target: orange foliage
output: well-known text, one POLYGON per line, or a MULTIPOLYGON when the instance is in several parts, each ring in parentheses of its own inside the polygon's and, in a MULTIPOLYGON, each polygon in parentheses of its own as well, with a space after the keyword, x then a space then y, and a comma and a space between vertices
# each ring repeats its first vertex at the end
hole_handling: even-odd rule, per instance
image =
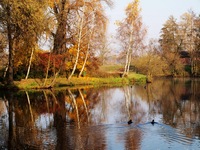
MULTIPOLYGON (((75 61, 75 60, 77 53, 77 45, 76 45, 72 47, 71 47, 68 52, 68 58, 69 58, 65 65, 66 66, 66 70, 71 70, 73 68, 75 61)), ((82 67, 84 62, 85 56, 84 49, 81 49, 81 51, 79 55, 79 58, 77 66, 77 70, 81 70, 82 67)))
POLYGON ((59 70, 62 64, 62 60, 64 59, 62 55, 58 54, 50 54, 49 52, 43 53, 39 52, 38 55, 38 63, 40 66, 41 67, 45 70, 43 70, 45 73, 48 66, 48 61, 50 58, 50 69, 51 67, 50 71, 52 69, 59 70))

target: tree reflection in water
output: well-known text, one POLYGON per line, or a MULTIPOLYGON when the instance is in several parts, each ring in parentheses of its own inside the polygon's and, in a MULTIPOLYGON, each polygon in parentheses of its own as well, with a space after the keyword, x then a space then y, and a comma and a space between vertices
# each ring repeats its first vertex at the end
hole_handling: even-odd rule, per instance
MULTIPOLYGON (((179 135, 177 140, 181 140, 180 135, 186 139, 190 139, 190 143, 195 142, 196 139, 200 138, 200 105, 199 100, 200 94, 199 90, 200 86, 198 79, 169 79, 167 80, 156 80, 152 83, 145 86, 138 85, 112 88, 107 87, 97 88, 86 88, 54 90, 32 91, 6 92, 0 93, 0 130, 2 134, 0 136, 0 149, 89 149, 139 149, 144 146, 147 135, 152 133, 151 129, 159 134, 162 142, 174 139, 173 135, 179 135), (137 128, 137 124, 143 124, 152 120, 153 119, 161 124, 165 124, 174 129, 172 136, 172 132, 168 132, 168 128, 164 129, 165 125, 157 131, 155 126, 149 126, 150 129, 144 131, 137 128), (133 124, 129 125, 127 123, 129 119, 133 119, 133 124), (175 134, 174 132, 180 132, 175 134)), ((190 144, 195 146, 191 148, 199 148, 197 144, 190 144)))

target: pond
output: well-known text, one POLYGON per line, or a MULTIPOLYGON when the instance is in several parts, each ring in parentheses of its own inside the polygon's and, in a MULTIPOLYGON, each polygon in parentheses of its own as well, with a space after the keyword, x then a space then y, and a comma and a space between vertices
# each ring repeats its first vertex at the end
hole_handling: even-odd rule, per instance
POLYGON ((133 85, 121 87, 89 87, 67 88, 47 90, 25 91, 14 92, 4 91, 0 91, 0 149, 33 149, 38 150, 42 149, 51 150, 51 149, 64 150, 68 149, 75 150, 121 150, 128 149, 132 150, 169 149, 200 149, 200 79, 159 79, 150 84, 142 85, 133 85), (127 123, 131 118, 132 124, 127 123), (154 118, 155 124, 150 123, 154 118))

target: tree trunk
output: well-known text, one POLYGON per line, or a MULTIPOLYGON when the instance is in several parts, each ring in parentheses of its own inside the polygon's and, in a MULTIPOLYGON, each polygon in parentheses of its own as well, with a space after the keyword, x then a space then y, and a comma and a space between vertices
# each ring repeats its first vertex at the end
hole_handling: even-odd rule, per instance
POLYGON ((8 70, 7 75, 7 84, 9 85, 13 85, 13 76, 14 60, 14 56, 13 41, 12 36, 11 21, 11 14, 10 5, 8 5, 6 9, 7 13, 7 32, 8 40, 9 56, 8 70))
POLYGON ((130 67, 132 56, 132 50, 130 50, 129 61, 128 59, 127 71, 127 75, 129 73, 130 67))
POLYGON ((3 78, 6 78, 6 74, 8 69, 8 65, 7 63, 5 70, 4 71, 3 78))
POLYGON ((91 29, 91 30, 88 43, 87 48, 87 50, 84 62, 81 70, 78 77, 81 77, 82 74, 86 64, 89 54, 90 44, 91 38, 93 31, 93 29, 91 29))
POLYGON ((53 52, 55 54, 61 54, 65 52, 66 50, 66 34, 67 18, 67 14, 69 10, 66 9, 65 6, 67 2, 65 1, 67 0, 62 0, 61 7, 59 11, 58 8, 59 10, 58 6, 55 6, 54 8, 54 12, 56 13, 58 24, 57 22, 58 26, 56 32, 53 37, 54 37, 54 41, 53 52))
POLYGON ((31 54, 29 62, 29 64, 27 72, 25 79, 29 79, 28 78, 30 72, 30 69, 32 61, 32 60, 34 49, 32 48, 31 54))
POLYGON ((52 88, 53 87, 57 77, 58 77, 60 70, 59 68, 59 71, 55 74, 53 79, 49 86, 47 87, 52 88))
POLYGON ((126 55, 126 60, 123 74, 122 75, 123 78, 126 74, 127 72, 128 63, 129 53, 129 48, 126 55))
POLYGON ((126 61, 124 71, 122 77, 123 77, 128 74, 131 60, 131 54, 132 56, 131 52, 132 54, 131 46, 133 39, 133 34, 132 36, 133 32, 133 29, 131 29, 131 34, 130 35, 128 48, 126 56, 126 61))
MULTIPOLYGON (((80 53, 80 48, 81 44, 82 34, 83 26, 84 16, 82 17, 81 20, 79 29, 78 38, 78 44, 77 53, 74 65, 73 69, 69 77, 68 78, 69 81, 73 75, 75 71, 77 66, 80 53)), ((84 7, 83 14, 84 15, 85 9, 84 7)), ((85 6, 85 1, 84 4, 85 6)))
POLYGON ((81 76, 83 72, 88 58, 89 54, 89 48, 86 53, 85 59, 83 65, 79 74, 78 77, 82 77, 81 76))

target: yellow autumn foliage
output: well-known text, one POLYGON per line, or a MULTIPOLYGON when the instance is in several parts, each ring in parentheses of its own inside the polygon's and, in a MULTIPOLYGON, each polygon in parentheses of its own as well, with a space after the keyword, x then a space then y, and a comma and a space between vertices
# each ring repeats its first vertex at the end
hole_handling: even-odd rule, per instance
MULTIPOLYGON (((68 52, 69 59, 70 60, 66 61, 66 70, 71 70, 74 66, 75 60, 77 53, 78 50, 76 49, 78 48, 76 44, 75 46, 71 47, 68 52)), ((80 71, 84 63, 85 56, 84 49, 81 49, 81 51, 79 55, 79 58, 78 63, 76 69, 80 71)), ((88 63, 89 62, 85 63, 88 64, 88 63)), ((87 68, 83 69, 86 70, 86 69, 87 68)))

